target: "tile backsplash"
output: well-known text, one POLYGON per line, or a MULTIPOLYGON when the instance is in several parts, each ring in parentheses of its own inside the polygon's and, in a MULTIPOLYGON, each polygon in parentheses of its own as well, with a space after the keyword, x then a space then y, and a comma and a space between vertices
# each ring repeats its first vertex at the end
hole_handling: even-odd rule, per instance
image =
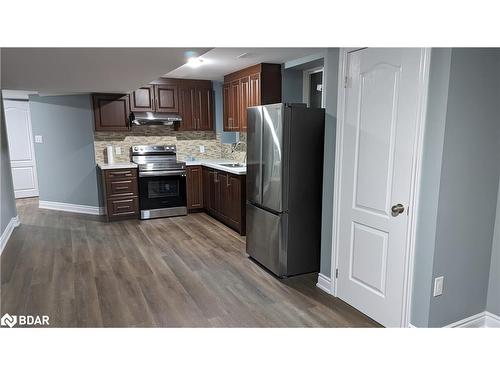
POLYGON ((131 160, 130 150, 132 145, 176 144, 177 148, 177 158, 180 160, 186 160, 190 157, 194 157, 198 159, 220 159, 220 158, 243 161, 246 149, 246 134, 240 132, 240 138, 245 144, 239 145, 235 151, 231 153, 231 145, 222 143, 219 135, 214 132, 205 132, 201 131, 197 132, 176 131, 170 128, 160 125, 150 125, 139 127, 133 127, 131 131, 126 133, 120 132, 98 132, 94 133, 94 138, 95 158, 98 163, 107 163, 106 146, 112 145, 115 151, 114 158, 115 162, 126 162, 131 160), (116 155, 116 147, 121 147, 121 155, 116 155), (200 145, 205 147, 204 153, 200 153, 200 145))

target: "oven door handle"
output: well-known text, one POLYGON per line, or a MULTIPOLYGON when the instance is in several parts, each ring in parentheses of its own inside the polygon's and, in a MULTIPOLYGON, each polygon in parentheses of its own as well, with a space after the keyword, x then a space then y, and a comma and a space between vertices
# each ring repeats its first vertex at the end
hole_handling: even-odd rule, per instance
POLYGON ((166 176, 186 176, 186 171, 184 170, 172 170, 170 171, 145 171, 139 172, 139 177, 147 177, 166 176))

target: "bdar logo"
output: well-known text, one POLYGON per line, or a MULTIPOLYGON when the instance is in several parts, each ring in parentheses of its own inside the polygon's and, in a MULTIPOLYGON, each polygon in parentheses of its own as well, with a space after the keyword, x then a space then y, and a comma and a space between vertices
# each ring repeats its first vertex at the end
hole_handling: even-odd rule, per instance
POLYGON ((11 328, 16 325, 17 321, 17 316, 12 316, 6 313, 7 314, 4 314, 0 320, 1 327, 2 326, 8 326, 11 328))

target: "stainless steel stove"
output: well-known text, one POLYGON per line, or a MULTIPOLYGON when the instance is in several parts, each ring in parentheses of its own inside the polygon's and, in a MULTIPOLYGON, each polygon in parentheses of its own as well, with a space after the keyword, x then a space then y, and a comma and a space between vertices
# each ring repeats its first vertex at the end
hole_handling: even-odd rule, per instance
POLYGON ((141 219, 147 219, 183 215, 187 215, 186 196, 186 167, 184 162, 178 162, 176 154, 176 145, 136 145, 132 147, 132 161, 138 165, 139 179, 139 202, 141 219))

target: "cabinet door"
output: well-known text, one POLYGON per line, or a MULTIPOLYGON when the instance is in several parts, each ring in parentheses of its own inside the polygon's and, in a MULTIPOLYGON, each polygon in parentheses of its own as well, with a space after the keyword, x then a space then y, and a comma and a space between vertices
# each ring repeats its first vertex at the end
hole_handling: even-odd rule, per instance
POLYGON ((195 92, 194 88, 186 86, 179 88, 180 108, 180 112, 182 119, 179 130, 196 130, 196 121, 194 117, 194 108, 195 92))
POLYGON ((230 94, 231 89, 230 91, 231 86, 229 82, 223 85, 223 130, 225 131, 229 131, 230 129, 230 115, 231 111, 230 94))
POLYGON ((210 212, 210 191, 211 187, 210 170, 206 168, 202 167, 202 180, 203 196, 203 200, 204 208, 208 211, 210 212))
POLYGON ((179 89, 177 85, 167 84, 162 85, 155 85, 155 108, 156 112, 177 113, 179 112, 179 106, 178 93, 179 89))
POLYGON ((95 131, 130 131, 129 122, 130 110, 129 95, 115 94, 92 94, 95 126, 95 131))
POLYGON ((249 92, 250 92, 249 106, 256 106, 261 105, 261 82, 260 75, 261 74, 258 73, 254 74, 249 77, 250 83, 250 88, 249 92))
POLYGON ((213 213, 218 213, 220 210, 220 183, 218 179, 217 180, 218 174, 214 171, 210 171, 209 174, 209 187, 210 185, 209 194, 209 210, 213 213))
POLYGON ((244 78, 240 79, 240 119, 239 123, 240 127, 240 131, 246 132, 247 128, 247 109, 250 105, 250 91, 249 76, 244 78))
POLYGON ((154 86, 149 85, 140 88, 131 93, 130 102, 131 111, 144 112, 151 111, 155 110, 154 90, 154 86))
POLYGON ((241 212, 242 202, 241 181, 239 177, 234 175, 228 174, 226 194, 227 206, 226 216, 232 226, 240 230, 241 226, 241 212))
POLYGON ((234 131, 238 131, 240 126, 239 127, 240 115, 240 87, 239 80, 231 83, 231 96, 232 110, 233 114, 232 116, 233 120, 231 128, 234 131))
POLYGON ((213 92, 211 88, 200 88, 196 90, 198 112, 197 129, 200 130, 214 130, 213 121, 213 92))
POLYGON ((230 208, 229 199, 228 201, 229 193, 228 174, 223 172, 218 172, 217 175, 220 187, 219 186, 220 193, 219 214, 225 218, 228 214, 230 208))
POLYGON ((202 168, 201 166, 187 166, 187 209, 199 209, 203 207, 203 203, 202 168))

